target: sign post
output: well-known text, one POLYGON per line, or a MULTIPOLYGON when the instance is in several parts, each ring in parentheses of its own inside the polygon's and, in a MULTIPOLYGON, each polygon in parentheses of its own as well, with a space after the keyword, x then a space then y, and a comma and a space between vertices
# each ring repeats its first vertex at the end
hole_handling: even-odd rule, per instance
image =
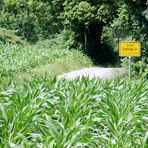
POLYGON ((137 41, 138 42, 120 42, 119 52, 119 56, 122 57, 128 57, 129 71, 129 80, 131 77, 131 57, 140 57, 141 55, 141 43, 137 41))
MULTIPOLYGON (((117 40, 118 44, 118 53, 119 51, 120 38, 121 38, 125 35, 123 33, 124 31, 122 30, 124 29, 118 26, 117 26, 113 28, 113 37, 119 39, 117 40)), ((120 56, 118 56, 118 60, 117 58, 118 64, 120 61, 120 56)))
MULTIPOLYGON (((120 41, 120 38, 118 38, 118 53, 119 51, 120 46, 119 48, 120 41)), ((119 66, 120 60, 120 56, 118 55, 117 63, 119 66)))
POLYGON ((129 68, 129 79, 131 79, 131 57, 129 55, 129 62, 128 60, 129 68))

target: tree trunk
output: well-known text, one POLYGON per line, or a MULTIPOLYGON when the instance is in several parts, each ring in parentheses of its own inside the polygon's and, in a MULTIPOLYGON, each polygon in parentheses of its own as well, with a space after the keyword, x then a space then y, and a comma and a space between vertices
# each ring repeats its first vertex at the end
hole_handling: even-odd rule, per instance
POLYGON ((98 62, 101 62, 101 38, 103 27, 103 25, 102 24, 97 22, 92 22, 94 23, 89 24, 89 26, 85 27, 84 32, 84 49, 85 53, 93 59, 98 62))

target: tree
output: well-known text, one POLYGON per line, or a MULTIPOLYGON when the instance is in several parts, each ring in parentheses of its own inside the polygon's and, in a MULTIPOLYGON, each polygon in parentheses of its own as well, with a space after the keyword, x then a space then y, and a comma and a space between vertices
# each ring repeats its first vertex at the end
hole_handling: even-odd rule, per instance
MULTIPOLYGON (((122 20, 124 23, 125 25, 123 26, 129 30, 127 31, 129 31, 133 33, 132 36, 136 38, 137 40, 141 40, 143 38, 144 41, 148 35, 148 0, 135 0, 137 1, 133 0, 123 0, 125 8, 124 7, 124 11, 126 11, 126 16, 124 18, 126 17, 127 18, 122 20)), ((121 17, 121 13, 120 16, 118 17, 121 17)))
POLYGON ((93 58, 99 60, 97 61, 101 62, 102 51, 101 50, 101 37, 102 31, 104 26, 112 23, 113 19, 117 16, 117 12, 119 5, 119 3, 114 0, 107 0, 109 1, 104 0, 100 1, 101 0, 78 0, 74 1, 70 0, 65 0, 63 4, 63 12, 61 12, 60 17, 64 22, 64 26, 74 31, 75 31, 78 36, 78 40, 81 40, 84 46, 84 50, 87 54, 93 58))
POLYGON ((117 16, 117 10, 120 4, 114 0, 74 0, 76 1, 70 0, 40 0, 36 1, 30 0, 4 0, 2 7, 0 19, 0 26, 9 29, 18 30, 18 34, 24 36, 29 41, 36 42, 41 35, 45 38, 52 34, 56 33, 61 31, 64 27, 70 30, 74 31, 77 36, 77 40, 83 42, 84 51, 90 56, 101 61, 102 54, 101 47, 101 37, 102 31, 104 26, 111 23, 115 16, 117 16))
POLYGON ((24 37, 24 38, 28 38, 26 39, 31 42, 36 42, 41 36, 41 38, 45 38, 49 37, 50 33, 55 31, 54 30, 53 27, 52 23, 54 18, 51 11, 51 6, 48 1, 44 0, 45 1, 40 0, 36 1, 32 0, 3 0, 3 3, 0 3, 1 8, 0 13, 0 26, 5 28, 8 29, 17 30, 17 34, 24 37))

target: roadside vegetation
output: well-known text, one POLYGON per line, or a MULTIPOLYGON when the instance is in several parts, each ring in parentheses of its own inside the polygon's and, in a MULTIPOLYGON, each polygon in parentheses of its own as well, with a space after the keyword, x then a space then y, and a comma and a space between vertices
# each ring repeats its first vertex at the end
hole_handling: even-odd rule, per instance
POLYGON ((81 64, 85 66, 87 66, 87 63, 90 67, 92 65, 91 60, 85 56, 80 52, 76 50, 71 51, 66 49, 61 49, 61 50, 56 48, 52 49, 32 46, 25 46, 6 44, 8 45, 1 45, 0 50, 1 54, 0 63, 0 69, 1 75, 6 75, 13 74, 21 72, 30 72, 33 68, 54 62, 57 60, 75 60, 81 64))
POLYGON ((81 1, 65 0, 36 1, 30 0, 22 1, 24 0, 1 0, 0 3, 0 147, 21 148, 43 147, 47 148, 96 148, 100 148, 104 147, 109 148, 130 148, 134 147, 143 148, 147 148, 148 144, 148 41, 148 1, 132 0, 93 1, 85 0, 81 1), (119 58, 117 40, 113 38, 113 27, 118 27, 124 30, 124 36, 119 40, 126 41, 140 41, 142 44, 142 54, 140 58, 132 58, 132 79, 122 78, 111 80, 90 79, 86 77, 82 79, 78 78, 72 81, 68 81, 57 78, 57 75, 78 69, 86 67, 98 66, 117 67, 121 66, 127 69, 128 61, 126 58, 119 58))
POLYGON ((37 45, 30 45, 6 44, 0 44, 0 73, 1 77, 6 77, 18 75, 30 75, 34 73, 35 74, 40 74, 45 75, 46 73, 50 74, 55 75, 59 74, 63 72, 67 72, 71 70, 74 70, 79 68, 88 67, 93 65, 90 59, 78 50, 70 50, 58 47, 58 45, 50 45, 50 41, 47 46, 47 44, 44 45, 46 46, 41 45, 35 44, 37 45))

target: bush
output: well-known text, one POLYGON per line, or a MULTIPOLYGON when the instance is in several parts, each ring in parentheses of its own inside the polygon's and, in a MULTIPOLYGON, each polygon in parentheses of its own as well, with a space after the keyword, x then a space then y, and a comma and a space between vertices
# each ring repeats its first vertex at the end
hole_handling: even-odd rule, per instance
POLYGON ((12 84, 6 89, 0 89, 0 121, 1 125, 0 132, 0 147, 49 147, 53 148, 57 147, 61 148, 91 147, 93 148, 98 147, 124 148, 133 147, 146 147, 148 138, 147 135, 147 109, 148 103, 147 84, 144 80, 140 81, 129 81, 125 79, 121 80, 121 79, 113 81, 103 81, 95 79, 91 80, 84 78, 71 81, 58 80, 55 78, 42 77, 44 78, 33 78, 29 81, 26 81, 21 84, 12 84))
POLYGON ((51 7, 48 3, 48 2, 37 1, 29 0, 23 1, 25 0, 14 0, 16 1, 8 0, 4 0, 3 4, 0 4, 1 5, 0 14, 0 26, 6 28, 6 29, 10 29, 17 30, 18 35, 19 35, 27 39, 27 41, 31 42, 33 43, 37 41, 42 37, 44 36, 45 37, 50 36, 50 32, 53 32, 52 23, 51 19, 53 19, 52 16, 51 11, 51 7))
POLYGON ((7 30, 4 28, 0 28, 0 41, 4 43, 8 43, 21 44, 25 44, 25 41, 20 37, 16 35, 16 31, 11 30, 7 30))

